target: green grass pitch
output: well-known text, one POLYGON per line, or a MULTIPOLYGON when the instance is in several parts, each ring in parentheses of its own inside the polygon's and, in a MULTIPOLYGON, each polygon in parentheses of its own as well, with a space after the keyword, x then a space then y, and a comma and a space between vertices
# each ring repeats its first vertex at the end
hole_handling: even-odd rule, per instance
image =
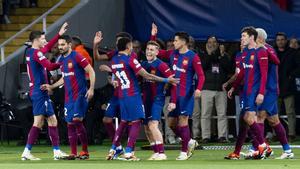
MULTIPOLYGON (((294 149, 295 159, 291 160, 277 160, 273 158, 262 160, 236 160, 232 161, 222 159, 231 151, 225 150, 196 150, 192 158, 187 161, 176 161, 175 158, 179 154, 179 150, 165 150, 169 160, 163 161, 147 161, 147 159, 153 151, 141 150, 137 147, 136 156, 142 159, 139 161, 134 162, 122 161, 106 161, 105 158, 110 146, 89 146, 90 154, 90 159, 85 161, 81 160, 67 161, 66 160, 54 161, 52 157, 53 155, 51 147, 44 145, 37 145, 33 147, 32 153, 43 160, 39 161, 21 161, 20 157, 24 147, 22 146, 4 145, 0 145, 0 169, 111 169, 184 169, 256 169, 288 169, 292 168, 296 169, 300 169, 300 160, 298 156, 300 156, 300 149, 294 149)), ((282 153, 281 149, 274 149, 275 153, 274 156, 277 157, 282 153)), ((62 151, 69 152, 68 146, 62 146, 62 151)))

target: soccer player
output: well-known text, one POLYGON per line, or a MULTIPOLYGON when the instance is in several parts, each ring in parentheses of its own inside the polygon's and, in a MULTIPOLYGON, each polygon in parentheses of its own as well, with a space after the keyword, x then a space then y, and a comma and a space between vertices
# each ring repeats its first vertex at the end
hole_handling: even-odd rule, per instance
POLYGON ((135 161, 140 159, 136 158, 133 152, 137 136, 138 136, 141 123, 141 120, 145 118, 144 109, 138 83, 137 75, 141 76, 148 80, 156 81, 161 82, 168 82, 174 84, 178 83, 178 79, 172 78, 174 77, 163 78, 150 74, 144 69, 142 67, 135 57, 131 57, 130 55, 132 52, 132 43, 131 39, 127 38, 122 38, 118 40, 117 47, 118 53, 112 58, 111 67, 113 73, 116 77, 119 85, 118 89, 118 93, 121 115, 121 122, 119 127, 115 135, 112 146, 107 157, 108 160, 111 160, 114 156, 116 152, 116 142, 120 142, 120 138, 121 140, 119 129, 126 125, 130 123, 131 125, 128 138, 127 146, 125 150, 124 160, 135 161))
MULTIPOLYGON (((279 119, 277 102, 279 93, 278 82, 278 65, 280 62, 278 58, 274 49, 270 45, 266 43, 267 35, 264 29, 260 28, 255 28, 258 33, 257 39, 256 41, 259 47, 258 49, 260 53, 261 52, 265 51, 270 61, 272 58, 276 62, 269 62, 268 69, 268 75, 266 87, 266 92, 263 103, 258 107, 257 121, 260 127, 262 132, 264 132, 264 122, 266 118, 270 125, 274 130, 282 146, 284 152, 282 154, 278 159, 290 159, 294 158, 294 154, 291 149, 286 136, 286 132, 284 128, 279 119)), ((256 139, 253 139, 253 147, 256 151, 258 143, 256 139)), ((254 151, 251 152, 253 153, 248 155, 255 158, 255 154, 258 154, 254 151)), ((271 155, 272 151, 268 150, 267 156, 271 155)))
MULTIPOLYGON (((182 144, 181 151, 179 155, 175 160, 186 160, 191 157, 195 148, 198 144, 195 140, 191 139, 189 126, 188 125, 188 120, 190 116, 192 116, 194 105, 194 99, 200 97, 205 78, 202 68, 200 59, 198 55, 192 51, 188 49, 189 39, 189 35, 185 32, 175 32, 174 44, 175 50, 163 51, 165 50, 160 50, 159 57, 166 59, 170 61, 170 65, 173 70, 175 74, 175 77, 180 79, 179 85, 177 85, 175 93, 176 97, 176 104, 171 102, 168 106, 168 110, 170 111, 168 119, 169 125, 175 134, 179 136, 182 140, 182 144), (193 89, 193 77, 196 72, 198 79, 198 84, 195 91, 193 89)), ((151 33, 151 40, 156 40, 157 28, 153 23, 151 33)))
POLYGON ((265 54, 260 52, 261 51, 256 50, 256 45, 255 41, 257 37, 257 33, 254 27, 244 27, 241 32, 241 44, 245 47, 244 51, 246 56, 242 62, 242 68, 238 74, 237 78, 234 83, 232 88, 228 91, 228 97, 231 98, 233 92, 244 79, 243 96, 242 96, 244 103, 243 108, 241 114, 244 124, 241 125, 239 133, 235 151, 229 154, 225 159, 239 159, 240 148, 243 144, 246 137, 247 131, 247 127, 249 127, 252 134, 258 142, 258 149, 260 158, 265 158, 268 147, 264 140, 263 134, 259 126, 256 121, 256 116, 257 106, 263 103, 265 92, 265 88, 267 80, 268 58, 265 54))
MULTIPOLYGON (((118 89, 115 89, 112 97, 110 100, 105 112, 105 114, 103 118, 103 123, 108 134, 112 141, 112 143, 116 132, 116 131, 115 127, 113 123, 113 119, 116 118, 116 115, 119 110, 120 106, 119 105, 118 93, 118 89)), ((99 54, 98 48, 100 44, 103 39, 102 32, 98 31, 95 35, 93 43, 93 50, 94 58, 97 60, 111 60, 114 55, 117 54, 118 50, 112 50, 104 54, 99 54)), ((122 146, 120 142, 114 144, 116 144, 116 152, 113 158, 114 159, 115 159, 120 155, 124 153, 123 150, 122 146)), ((116 36, 116 45, 118 41, 118 40, 125 37, 131 39, 132 39, 131 35, 129 33, 125 32, 119 32, 116 36)), ((122 125, 123 126, 119 126, 119 133, 122 133, 126 126, 122 125)), ((131 56, 132 57, 136 57, 136 56, 132 51, 131 56)), ((110 71, 112 70, 107 70, 110 71)))
POLYGON ((65 119, 68 124, 68 136, 71 149, 71 153, 68 159, 73 161, 77 156, 77 144, 78 136, 82 146, 82 150, 77 158, 82 159, 89 159, 88 145, 88 141, 87 137, 86 130, 82 122, 84 118, 87 111, 88 105, 88 101, 94 96, 95 73, 92 67, 88 62, 87 59, 72 50, 72 39, 69 35, 64 35, 59 38, 58 43, 58 48, 63 57, 60 58, 59 63, 61 64, 61 68, 63 76, 60 80, 55 83, 51 85, 46 84, 41 87, 47 90, 51 90, 55 88, 64 84, 65 92, 65 119), (87 89, 87 82, 85 78, 85 73, 89 73, 90 85, 89 89, 87 89))
MULTIPOLYGON (((142 86, 143 100, 145 107, 145 116, 144 124, 145 132, 150 143, 155 153, 147 160, 166 160, 167 158, 164 152, 163 138, 158 126, 160 121, 163 108, 165 100, 165 83, 162 83, 150 81, 145 81, 142 86)), ((155 75, 165 77, 169 77, 173 75, 171 70, 166 63, 157 58, 159 51, 160 46, 157 42, 153 41, 148 41, 146 48, 146 55, 147 61, 142 62, 142 67, 148 72, 155 75)), ((174 104, 177 101, 173 98, 174 104)), ((174 86, 172 89, 176 89, 174 86)))
POLYGON ((59 145, 59 138, 57 126, 57 120, 53 109, 52 104, 47 91, 42 91, 39 87, 43 84, 48 83, 47 74, 46 70, 53 70, 58 69, 60 65, 51 63, 44 55, 46 53, 54 46, 60 36, 66 32, 68 24, 64 23, 60 30, 58 34, 46 44, 45 34, 40 31, 32 31, 29 36, 29 39, 32 43, 32 47, 28 49, 26 53, 27 69, 28 74, 30 82, 29 84, 30 88, 30 98, 32 102, 33 108, 34 122, 32 127, 28 135, 27 143, 21 157, 22 160, 40 160, 40 158, 34 157, 31 153, 32 146, 35 142, 43 126, 44 121, 46 118, 48 125, 48 132, 50 139, 52 143, 54 155, 54 161, 67 156, 66 154, 60 150, 59 145))

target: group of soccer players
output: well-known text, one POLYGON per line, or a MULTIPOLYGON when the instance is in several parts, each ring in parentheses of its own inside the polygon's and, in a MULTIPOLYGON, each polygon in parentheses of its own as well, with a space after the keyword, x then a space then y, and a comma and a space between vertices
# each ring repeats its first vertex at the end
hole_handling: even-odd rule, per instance
MULTIPOLYGON (((157 26, 153 23, 150 40, 146 46, 146 61, 139 63, 137 56, 132 50, 132 38, 130 34, 123 32, 116 34, 116 49, 105 54, 99 54, 98 48, 103 38, 101 32, 95 33, 93 49, 94 58, 98 60, 110 60, 110 67, 103 67, 107 71, 112 72, 113 76, 114 93, 107 107, 103 120, 106 130, 112 141, 112 145, 106 158, 108 160, 120 159, 128 161, 136 161, 140 160, 135 155, 135 145, 141 126, 144 125, 145 132, 154 152, 148 160, 166 160, 167 156, 164 151, 163 138, 158 126, 165 101, 166 90, 170 90, 171 98, 168 108, 169 113, 168 124, 175 134, 181 138, 181 150, 176 160, 186 160, 190 158, 198 144, 191 136, 188 121, 193 112, 194 104, 194 99, 200 97, 203 84, 205 79, 199 56, 188 48, 190 36, 185 32, 177 32, 174 36, 174 50, 161 50, 159 44, 155 41, 158 30, 157 26), (120 145, 124 130, 128 130, 128 139, 125 149, 120 145), (113 123, 113 118, 117 117, 118 112, 121 119, 117 129, 113 123), (193 78, 197 74, 197 86, 193 87, 193 78), (165 64, 161 59, 168 60, 165 64)), ((95 73, 92 67, 83 56, 71 50, 72 41, 69 35, 63 35, 66 31, 67 23, 65 23, 55 37, 47 43, 43 32, 37 31, 32 31, 29 38, 32 42, 32 47, 26 53, 27 68, 30 81, 30 97, 33 105, 34 123, 29 133, 26 146, 21 156, 22 160, 41 160, 32 155, 30 151, 43 125, 44 119, 48 121, 49 135, 53 145, 54 159, 89 159, 86 130, 82 122, 88 107, 88 101, 94 96, 95 73), (59 138, 57 130, 57 122, 48 93, 63 84, 65 89, 65 119, 68 125, 68 136, 71 149, 70 156, 59 149, 59 138), (50 63, 44 55, 51 49, 56 42, 58 42, 58 49, 62 56, 57 63, 50 63), (63 77, 54 84, 49 85, 46 71, 61 68, 63 77), (77 155, 77 139, 81 141, 82 151, 77 155), (86 83, 85 72, 89 74, 90 84, 86 83)), ((241 149, 249 127, 253 142, 253 147, 246 157, 262 159, 272 154, 272 150, 264 140, 263 131, 263 123, 266 118, 275 131, 284 149, 284 154, 279 158, 293 158, 293 154, 285 136, 285 131, 278 118, 276 101, 278 94, 277 69, 279 61, 273 49, 265 43, 266 35, 265 30, 247 27, 242 30, 241 39, 241 45, 243 49, 240 55, 236 73, 229 81, 224 84, 224 90, 231 82, 233 87, 227 92, 230 98, 234 90, 243 82, 242 91, 240 95, 242 108, 241 117, 241 126, 235 151, 224 158, 229 159, 239 159, 241 149)))

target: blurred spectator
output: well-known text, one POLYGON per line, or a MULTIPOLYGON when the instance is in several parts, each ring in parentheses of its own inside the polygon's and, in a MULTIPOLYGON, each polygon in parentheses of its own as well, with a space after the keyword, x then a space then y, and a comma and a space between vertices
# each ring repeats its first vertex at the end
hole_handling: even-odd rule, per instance
POLYGON ((23 7, 28 7, 26 8, 31 7, 37 7, 37 0, 21 0, 20 4, 22 8, 23 7))
MULTIPOLYGON (((280 32, 276 34, 276 42, 275 49, 277 53, 280 60, 279 71, 279 85, 280 91, 279 108, 281 108, 283 103, 284 104, 286 113, 288 118, 288 133, 290 141, 294 141, 296 133, 295 132, 295 125, 296 121, 295 108, 294 91, 295 93, 295 78, 293 74, 296 70, 296 58, 297 50, 294 49, 289 47, 286 34, 282 32, 280 32)), ((282 111, 279 112, 282 113, 282 111)))
POLYGON ((291 38, 289 42, 289 47, 294 49, 299 50, 299 43, 297 39, 295 38, 291 38))
POLYGON ((206 51, 202 58, 201 57, 202 65, 205 75, 205 81, 202 92, 201 97, 201 122, 202 136, 203 142, 208 142, 211 138, 211 124, 213 108, 215 107, 217 114, 218 118, 217 122, 218 126, 218 138, 219 142, 227 142, 227 136, 228 124, 226 115, 227 107, 227 96, 226 92, 222 90, 222 84, 226 82, 228 75, 231 70, 231 64, 229 58, 224 51, 221 55, 219 48, 219 45, 216 36, 209 36, 207 40, 206 47, 206 51))
POLYGON ((138 58, 138 59, 140 62, 145 61, 147 61, 145 54, 142 50, 142 48, 141 44, 138 40, 134 40, 132 43, 133 47, 133 51, 137 54, 138 58))
POLYGON ((72 37, 72 49, 74 50, 81 55, 86 58, 89 63, 93 66, 93 61, 91 57, 87 51, 82 43, 81 39, 77 36, 73 36, 75 37, 72 37))
POLYGON ((8 15, 9 17, 10 4, 9 0, 0 0, 0 11, 1 19, 1 23, 8 24, 12 23, 11 22, 11 20, 10 22, 8 15))

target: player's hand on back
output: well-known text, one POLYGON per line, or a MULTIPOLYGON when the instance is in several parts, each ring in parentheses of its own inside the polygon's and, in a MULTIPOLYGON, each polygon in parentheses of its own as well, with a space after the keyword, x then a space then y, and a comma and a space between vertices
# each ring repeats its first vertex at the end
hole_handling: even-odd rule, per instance
POLYGON ((264 99, 264 95, 260 94, 258 94, 256 98, 256 104, 258 105, 262 104, 264 99))
POLYGON ((197 99, 201 97, 201 91, 198 89, 196 89, 194 93, 194 98, 197 99))
POLYGON ((174 78, 175 75, 173 75, 169 77, 168 78, 169 83, 176 86, 176 83, 177 85, 180 81, 180 79, 178 78, 174 78))
POLYGON ((100 71, 103 72, 112 72, 111 68, 109 66, 105 65, 100 65, 99 68, 100 71))
POLYGON ((103 32, 100 31, 96 32, 93 43, 95 44, 99 44, 103 39, 102 33, 103 32))
POLYGON ((67 30, 68 23, 66 21, 62 26, 59 32, 59 34, 60 36, 64 34, 67 30))

